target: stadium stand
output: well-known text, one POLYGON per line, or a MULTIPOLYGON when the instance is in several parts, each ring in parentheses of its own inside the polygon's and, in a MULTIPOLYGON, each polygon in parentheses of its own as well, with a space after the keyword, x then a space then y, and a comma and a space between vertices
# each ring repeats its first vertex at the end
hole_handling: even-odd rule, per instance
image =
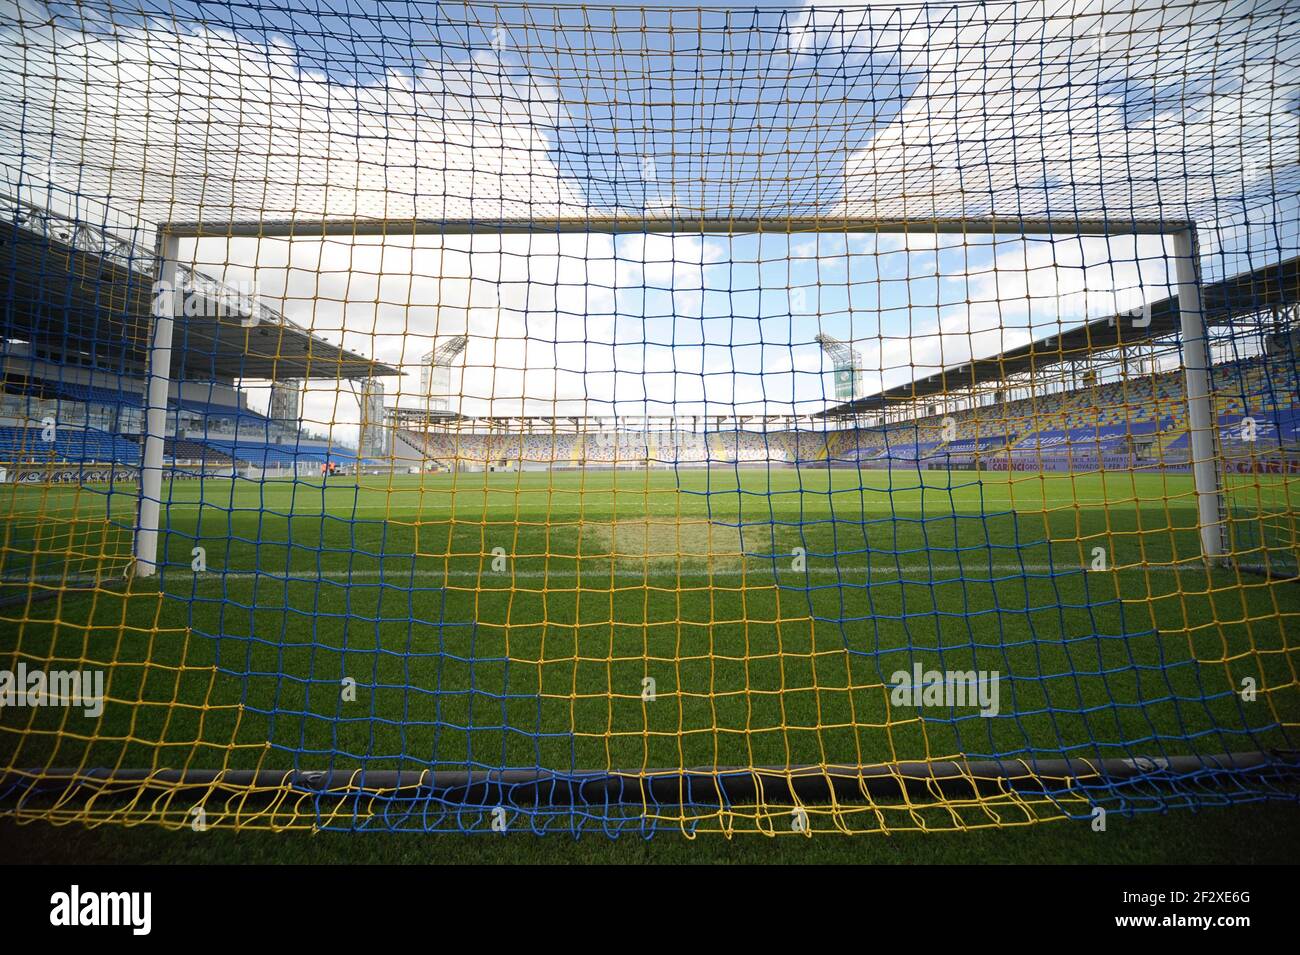
POLYGON ((139 462, 139 446, 125 437, 89 429, 58 427, 52 429, 53 440, 47 440, 41 427, 0 426, 0 460, 7 464, 84 463, 116 463, 136 466, 139 462))
MULTIPOLYGON (((114 480, 134 479, 126 470, 140 466, 144 425, 145 381, 153 252, 139 246, 129 225, 115 231, 71 219, 51 209, 12 198, 10 213, 0 225, 0 242, 12 258, 9 296, 31 305, 7 312, 0 356, 4 392, 0 396, 0 460, 11 466, 29 464, 113 463, 124 470, 114 480), (97 285, 83 280, 86 275, 125 291, 123 300, 109 308, 95 298, 97 285), (48 420, 56 424, 53 443, 43 439, 48 420)), ((242 382, 396 373, 393 368, 336 347, 263 303, 257 303, 257 335, 210 304, 213 298, 231 299, 229 286, 192 268, 182 267, 182 291, 187 301, 185 330, 174 353, 163 461, 188 473, 193 464, 253 467, 265 470, 316 469, 329 458, 358 464, 357 452, 299 432, 295 422, 273 421, 249 408, 242 382), (258 344, 274 331, 274 349, 258 344)))
MULTIPOLYGON (((1188 427, 1185 409, 1184 377, 1180 368, 1166 371, 997 404, 992 404, 865 429, 849 429, 828 441, 826 454, 799 454, 800 461, 828 460, 841 463, 880 461, 950 461, 961 458, 994 460, 998 455, 1036 455, 1058 451, 1074 457, 1075 467, 1088 455, 1129 454, 1136 465, 1187 467, 1188 427), (954 440, 946 442, 941 435, 946 421, 951 423, 954 440)), ((1300 385, 1295 354, 1271 353, 1219 364, 1211 370, 1220 430, 1225 441, 1233 442, 1236 428, 1245 416, 1257 419, 1256 452, 1297 445, 1296 409, 1300 407, 1300 385)), ((1071 464, 1063 457, 1042 459, 1045 467, 1071 464)))
POLYGON ((231 465, 235 463, 234 459, 205 443, 182 438, 169 438, 165 445, 165 457, 179 465, 184 464, 231 465))
MULTIPOLYGON (((596 433, 535 435, 457 431, 454 422, 440 430, 394 429, 401 446, 395 457, 420 469, 506 470, 560 467, 689 466, 751 464, 878 467, 896 463, 983 463, 991 467, 1005 466, 1005 458, 1033 458, 1047 468, 1100 466, 1103 458, 1123 457, 1131 466, 1185 468, 1189 457, 1183 372, 1176 368, 1021 399, 883 424, 822 430, 621 431, 596 433), (951 426, 952 441, 944 438, 945 423, 951 426)), ((1270 353, 1220 364, 1211 370, 1222 440, 1233 443, 1240 420, 1252 415, 1258 423, 1255 453, 1296 445, 1300 387, 1295 354, 1270 353)))

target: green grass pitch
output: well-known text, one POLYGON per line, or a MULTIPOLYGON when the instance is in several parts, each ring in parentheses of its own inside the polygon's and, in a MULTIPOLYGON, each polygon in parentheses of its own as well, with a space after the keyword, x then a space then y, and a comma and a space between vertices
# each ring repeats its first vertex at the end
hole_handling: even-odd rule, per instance
MULTIPOLYGON (((84 580, 94 542, 108 540, 126 563, 135 487, 0 487, 5 511, 1 659, 109 663, 108 706, 93 732, 77 731, 62 710, 0 711, 0 742, 8 766, 450 769, 536 767, 567 771, 858 763, 944 758, 1172 755, 1283 747, 1300 713, 1294 679, 1298 588, 1200 564, 1191 478, 1160 474, 1054 475, 961 471, 720 468, 436 474, 257 482, 240 479, 177 480, 165 485, 165 566, 159 590, 70 588, 47 600, 12 602, 13 596, 84 580), (893 703, 886 684, 919 661, 925 669, 997 671, 1001 711, 991 719, 970 708, 922 711, 893 703), (1248 705, 1236 693, 1246 676, 1266 691, 1248 705), (1089 569, 1103 547, 1106 571, 1089 569), (191 570, 199 546, 205 567, 191 570)), ((1238 505, 1295 498, 1284 478, 1249 478, 1231 490, 1238 505)))

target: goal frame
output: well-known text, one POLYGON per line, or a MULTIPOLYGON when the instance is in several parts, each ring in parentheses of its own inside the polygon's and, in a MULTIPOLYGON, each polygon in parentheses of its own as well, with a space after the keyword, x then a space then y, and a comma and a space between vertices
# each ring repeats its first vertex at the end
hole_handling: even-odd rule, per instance
MULTIPOLYGON (((1224 557, 1224 502, 1220 486, 1207 328, 1203 307, 1196 224, 1190 220, 1120 219, 1065 217, 981 217, 890 219, 823 216, 740 218, 675 216, 669 217, 565 217, 545 219, 393 219, 381 218, 175 221, 161 224, 156 231, 157 279, 162 290, 176 290, 181 239, 250 238, 304 239, 493 234, 793 234, 798 233, 994 235, 1008 237, 1044 235, 1105 237, 1155 235, 1171 240, 1178 300, 1192 466, 1202 559, 1211 563, 1224 557)), ((171 384, 172 343, 180 296, 155 292, 149 337, 145 421, 134 546, 134 576, 145 579, 158 573, 158 539, 161 515, 168 396, 171 384)))

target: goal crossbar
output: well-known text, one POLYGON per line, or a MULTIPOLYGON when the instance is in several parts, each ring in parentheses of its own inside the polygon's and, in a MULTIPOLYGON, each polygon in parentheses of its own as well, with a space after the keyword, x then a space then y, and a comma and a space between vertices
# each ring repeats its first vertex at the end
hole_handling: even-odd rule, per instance
POLYGON ((804 233, 999 235, 1007 237, 1022 235, 1086 235, 1091 236, 1170 235, 1195 228, 1193 221, 1177 219, 1108 219, 1068 217, 976 217, 893 219, 849 217, 772 217, 744 218, 677 216, 667 217, 624 216, 618 217, 591 217, 569 216, 545 219, 393 219, 389 218, 172 221, 159 225, 159 234, 179 238, 300 238, 427 235, 585 233, 705 233, 709 234, 804 233))

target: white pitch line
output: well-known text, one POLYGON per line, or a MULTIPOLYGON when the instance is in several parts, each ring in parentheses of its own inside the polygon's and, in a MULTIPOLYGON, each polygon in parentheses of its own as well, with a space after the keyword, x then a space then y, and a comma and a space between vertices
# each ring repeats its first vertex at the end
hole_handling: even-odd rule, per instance
MULTIPOLYGON (((249 507, 228 508, 210 504, 179 503, 168 505, 163 509, 171 511, 194 511, 202 509, 222 514, 249 514, 301 518, 324 517, 342 521, 359 514, 385 515, 398 520, 417 519, 429 523, 482 523, 481 509, 468 510, 464 517, 430 506, 427 512, 407 507, 389 507, 385 505, 371 505, 320 511, 300 509, 280 510, 273 503, 265 508, 249 507)), ((824 523, 834 518, 841 523, 851 521, 851 513, 859 512, 902 515, 907 517, 924 516, 931 519, 951 516, 1006 517, 1016 513, 1023 505, 1004 504, 1002 510, 971 508, 967 510, 935 507, 933 512, 906 503, 861 505, 855 503, 836 510, 828 509, 812 513, 814 523, 824 514, 824 523)), ((605 524, 643 521, 640 517, 604 520, 581 518, 575 510, 569 520, 557 520, 568 516, 563 512, 552 510, 543 512, 552 522, 572 524, 605 524)), ((706 515, 695 516, 682 512, 683 523, 712 523, 735 527, 738 522, 711 520, 706 515)), ((769 526, 770 521, 750 520, 743 526, 760 528, 769 526)), ((1195 509, 1193 504, 1170 502, 1170 509, 1195 509)), ((1062 499, 1049 502, 1052 506, 1080 502, 1075 499, 1062 499)), ((659 509, 666 514, 678 514, 677 509, 669 504, 659 509)), ((123 509, 120 514, 128 517, 134 514, 134 509, 123 509)), ((654 523, 675 524, 679 521, 663 521, 654 523)), ((523 510, 520 515, 527 518, 529 510, 523 510)), ((1042 511, 1028 511, 1036 515, 1042 511)))
MULTIPOLYGON (((461 515, 440 511, 436 513, 376 505, 341 509, 337 511, 279 510, 273 504, 264 509, 252 507, 226 508, 205 504, 172 504, 165 509, 171 511, 211 511, 214 515, 257 515, 278 518, 327 518, 342 522, 359 515, 378 515, 397 521, 416 522, 428 525, 468 525, 482 523, 482 510, 474 510, 461 515)), ((1002 510, 973 508, 966 510, 943 508, 931 510, 905 506, 855 504, 839 510, 805 511, 807 524, 852 523, 854 513, 891 515, 912 519, 938 520, 949 517, 1007 518, 1021 512, 1039 516, 1043 510, 1018 511, 1009 504, 1002 510)), ((643 517, 602 520, 581 517, 577 511, 568 514, 552 510, 539 513, 549 525, 573 529, 581 526, 645 522, 643 517)), ((740 522, 713 519, 681 513, 681 520, 653 520, 649 523, 663 526, 712 523, 731 528, 742 526, 740 522)), ((746 520, 742 527, 760 530, 771 526, 768 520, 746 520)), ((123 509, 110 515, 128 519, 134 516, 134 509, 123 509)), ((511 512, 511 519, 528 520, 529 510, 511 512)), ((665 506, 659 510, 670 517, 679 513, 675 507, 665 506)), ((1193 505, 1171 503, 1170 510, 1193 509, 1193 505)), ((1072 502, 1062 501, 1053 503, 1064 505, 1072 502)))
MULTIPOLYGON (((163 569, 163 576, 169 579, 195 579, 201 582, 260 579, 270 582, 299 583, 386 579, 392 584, 411 579, 463 578, 506 582, 513 579, 579 578, 578 571, 564 569, 503 572, 464 570, 347 570, 322 572, 234 571, 212 571, 197 573, 183 569, 163 569)), ((929 564, 925 565, 879 566, 810 567, 803 571, 779 570, 780 582, 789 582, 804 576, 894 575, 894 580, 901 580, 898 574, 921 574, 938 572, 1005 573, 1000 579, 1012 579, 1019 574, 1042 574, 1105 573, 1147 571, 1163 573, 1182 571, 1197 572, 1202 568, 1189 564, 1154 564, 1116 568, 1101 572, 1059 565, 1037 564, 1002 564, 960 567, 952 564, 929 564)), ((659 577, 695 579, 761 577, 770 572, 765 568, 695 571, 653 567, 640 571, 619 567, 611 574, 615 579, 659 577)), ((76 582, 82 578, 50 574, 44 575, 0 578, 4 583, 39 582, 45 583, 76 582)), ((581 573, 584 580, 612 576, 604 571, 592 570, 581 573)), ((988 582, 989 578, 954 577, 939 582, 988 582)), ((916 576, 907 580, 923 583, 928 581, 916 576)))

